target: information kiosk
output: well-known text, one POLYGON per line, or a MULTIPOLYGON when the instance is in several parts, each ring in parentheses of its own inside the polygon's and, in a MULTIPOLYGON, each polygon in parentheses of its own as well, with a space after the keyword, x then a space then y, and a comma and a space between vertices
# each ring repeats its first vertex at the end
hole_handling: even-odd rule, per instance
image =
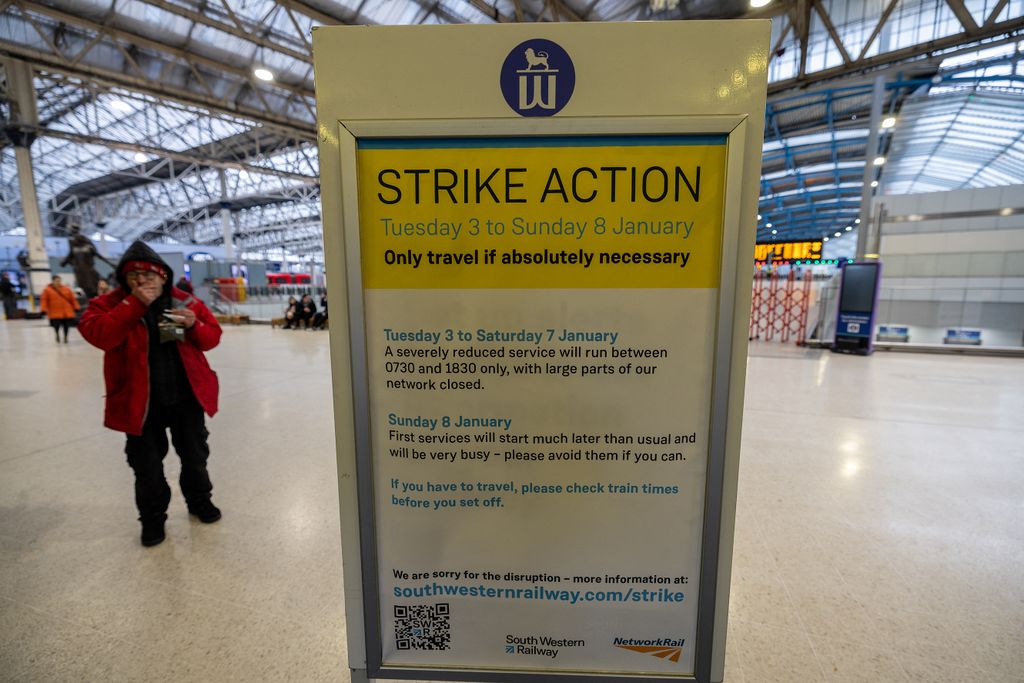
POLYGON ((843 264, 841 275, 836 331, 833 350, 839 352, 867 355, 873 352, 873 331, 880 279, 881 263, 877 261, 869 261, 843 264))
POLYGON ((752 267, 764 111, 769 24, 763 21, 610 24, 318 28, 314 34, 326 264, 335 315, 331 331, 349 662, 354 677, 489 681, 722 681, 752 267))

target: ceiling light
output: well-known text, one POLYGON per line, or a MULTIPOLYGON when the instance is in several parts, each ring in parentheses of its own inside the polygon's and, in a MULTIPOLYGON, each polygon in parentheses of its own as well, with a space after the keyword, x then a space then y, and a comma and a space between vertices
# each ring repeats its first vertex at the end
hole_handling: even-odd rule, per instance
POLYGON ((117 99, 110 103, 111 108, 121 112, 131 112, 133 109, 131 105, 127 102, 123 100, 117 99))
POLYGON ((874 188, 878 187, 879 183, 877 180, 873 180, 870 184, 870 187, 874 188))
POLYGON ((773 226, 774 225, 770 222, 766 223, 766 225, 767 228, 772 228, 773 226))
POLYGON ((882 121, 881 126, 884 129, 888 129, 894 127, 896 123, 895 117, 887 117, 882 121))
POLYGON ((777 234, 777 230, 773 229, 771 232, 772 235, 776 235, 777 234))
POLYGON ((827 236, 826 235, 823 239, 823 241, 828 242, 830 238, 827 236))
POLYGON ((836 237, 841 237, 842 233, 840 232, 835 232, 834 235, 836 237))
POLYGON ((1000 210, 999 215, 1002 216, 1008 216, 1012 214, 1013 213, 1013 209, 1008 207, 1000 210))
MULTIPOLYGON (((861 223, 861 219, 857 218, 859 219, 855 219, 854 223, 856 224, 860 224, 861 223)), ((874 187, 874 185, 871 186, 874 187)), ((878 181, 873 181, 876 182, 878 181)))
POLYGON ((884 164, 885 164, 886 160, 884 156, 877 156, 873 161, 873 165, 876 166, 880 166, 884 164))
POLYGON ((267 69, 262 67, 258 67, 253 70, 253 75, 257 78, 264 81, 270 81, 274 80, 274 76, 271 71, 267 69))
POLYGON ((753 8, 760 8, 770 4, 771 0, 750 0, 750 6, 753 8))
POLYGON ((761 220, 762 219, 762 215, 761 214, 757 214, 757 220, 761 220))
POLYGON ((845 231, 852 231, 852 226, 847 226, 845 229, 845 231))
POLYGON ((134 155, 135 162, 140 163, 145 163, 149 161, 149 157, 145 154, 141 152, 136 152, 134 155))

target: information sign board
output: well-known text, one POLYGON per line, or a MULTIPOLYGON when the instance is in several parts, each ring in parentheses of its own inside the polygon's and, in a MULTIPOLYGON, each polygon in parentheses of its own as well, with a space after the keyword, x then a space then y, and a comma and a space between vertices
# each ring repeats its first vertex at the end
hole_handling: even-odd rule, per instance
MULTIPOLYGON (((764 79, 763 65, 748 52, 718 55, 744 78, 731 81, 743 97, 688 112, 653 98, 649 117, 623 117, 605 101, 625 75, 600 81, 602 34, 641 48, 661 36, 681 45, 698 27, 600 26, 592 27, 467 27, 411 33, 409 29, 321 29, 315 33, 329 298, 347 303, 348 317, 332 330, 350 666, 378 677, 454 680, 721 680, 742 388, 745 325, 754 232, 740 227, 755 212, 764 79), (470 67, 463 86, 473 97, 443 102, 452 75, 431 77, 428 65, 408 63, 409 118, 387 118, 388 96, 374 93, 364 82, 382 74, 326 76, 325 66, 353 56, 394 77, 394 54, 419 53, 436 68, 453 52, 491 56, 493 70, 487 77, 470 67)), ((727 32, 764 47, 767 25, 762 22, 713 23, 727 32)))

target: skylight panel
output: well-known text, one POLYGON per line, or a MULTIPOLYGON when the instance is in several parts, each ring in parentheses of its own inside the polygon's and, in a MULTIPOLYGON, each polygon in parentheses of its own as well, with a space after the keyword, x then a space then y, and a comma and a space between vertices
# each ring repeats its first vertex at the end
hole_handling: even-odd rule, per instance
POLYGON ((942 60, 939 68, 942 70, 948 70, 961 65, 967 65, 986 60, 1011 55, 1014 53, 1016 48, 1014 44, 1010 43, 1005 45, 996 46, 980 49, 974 52, 948 57, 942 60))
POLYGON ((147 37, 172 43, 185 41, 193 24, 191 20, 160 8, 155 5, 134 0, 121 0, 117 5, 117 11, 114 15, 114 24, 131 30, 147 37))

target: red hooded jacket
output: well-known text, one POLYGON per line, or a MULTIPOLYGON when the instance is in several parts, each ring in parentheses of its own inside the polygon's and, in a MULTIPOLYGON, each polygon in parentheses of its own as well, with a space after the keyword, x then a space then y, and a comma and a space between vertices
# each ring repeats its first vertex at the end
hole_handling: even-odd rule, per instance
MULTIPOLYGON (((143 317, 148 308, 139 300, 122 289, 115 290, 91 300, 77 327, 88 342, 104 351, 104 370, 106 393, 104 425, 114 430, 140 436, 148 413, 150 393, 148 360, 149 333, 143 317)), ((207 307, 188 293, 172 287, 171 294, 174 307, 188 307, 196 316, 196 323, 187 330, 185 342, 176 342, 184 370, 196 399, 211 418, 217 411, 219 387, 217 375, 209 366, 203 353, 218 345, 223 331, 207 307)))

